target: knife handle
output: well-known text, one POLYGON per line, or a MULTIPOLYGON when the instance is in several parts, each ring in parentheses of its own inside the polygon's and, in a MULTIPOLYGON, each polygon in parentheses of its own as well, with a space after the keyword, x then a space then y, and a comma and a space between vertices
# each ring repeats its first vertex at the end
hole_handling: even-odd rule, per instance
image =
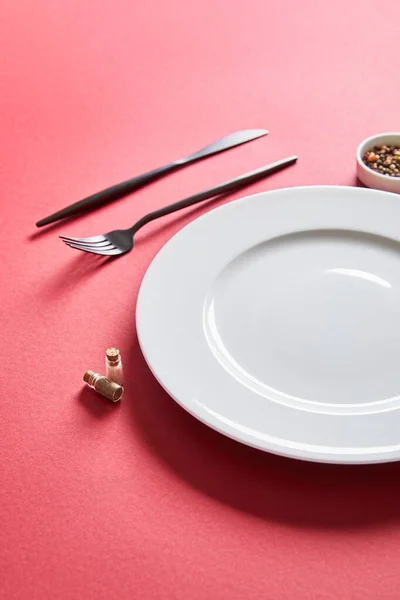
POLYGON ((156 180, 160 177, 177 169, 184 165, 179 161, 175 161, 168 164, 122 182, 114 185, 78 201, 73 204, 58 211, 37 222, 35 226, 41 227, 66 217, 72 216, 82 212, 111 202, 151 182, 156 180))

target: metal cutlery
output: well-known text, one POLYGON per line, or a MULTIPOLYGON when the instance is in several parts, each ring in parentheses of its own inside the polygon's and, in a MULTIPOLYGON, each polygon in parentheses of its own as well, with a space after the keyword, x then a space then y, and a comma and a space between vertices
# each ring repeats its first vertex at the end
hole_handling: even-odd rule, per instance
POLYGON ((235 191, 241 188, 297 162, 297 156, 293 156, 276 162, 235 178, 199 193, 155 211, 149 213, 140 219, 130 228, 123 230, 116 230, 97 236, 82 238, 78 238, 63 236, 59 236, 66 244, 72 248, 90 253, 108 256, 122 255, 130 251, 134 245, 134 236, 144 225, 158 218, 172 213, 196 204, 220 194, 235 191))
POLYGON ((127 194, 132 192, 165 175, 202 159, 251 141, 268 134, 268 130, 258 129, 251 129, 236 132, 224 137, 194 153, 155 169, 107 188, 72 204, 40 220, 36 224, 37 227, 41 227, 59 220, 63 218, 72 216, 82 212, 86 212, 108 203, 112 202, 127 194))

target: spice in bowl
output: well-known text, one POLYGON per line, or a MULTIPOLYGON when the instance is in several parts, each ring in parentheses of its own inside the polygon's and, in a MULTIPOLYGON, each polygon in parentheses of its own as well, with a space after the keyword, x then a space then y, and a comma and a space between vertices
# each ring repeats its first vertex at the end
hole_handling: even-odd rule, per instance
POLYGON ((400 177, 400 147, 389 145, 379 145, 372 148, 374 149, 364 152, 362 159, 364 164, 369 168, 379 174, 394 177, 400 177))

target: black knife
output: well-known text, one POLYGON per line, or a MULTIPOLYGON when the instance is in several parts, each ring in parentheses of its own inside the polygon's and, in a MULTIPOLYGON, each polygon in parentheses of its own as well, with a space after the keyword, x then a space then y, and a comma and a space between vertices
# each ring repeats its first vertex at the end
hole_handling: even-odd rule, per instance
POLYGON ((160 167, 107 188, 90 196, 76 202, 69 206, 64 208, 37 222, 36 226, 41 227, 59 220, 63 218, 72 216, 82 212, 86 212, 108 203, 112 202, 125 195, 165 175, 192 163, 207 157, 259 138, 268 134, 268 130, 258 129, 240 131, 226 136, 219 140, 184 158, 179 159, 160 167))

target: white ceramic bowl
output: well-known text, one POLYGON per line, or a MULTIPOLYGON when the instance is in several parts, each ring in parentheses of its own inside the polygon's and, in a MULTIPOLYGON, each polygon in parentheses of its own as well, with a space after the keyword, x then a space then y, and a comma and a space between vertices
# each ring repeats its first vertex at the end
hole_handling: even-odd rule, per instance
POLYGON ((378 145, 394 145, 400 147, 400 132, 393 132, 391 133, 383 133, 372 136, 364 140, 357 148, 357 176, 362 183, 368 187, 390 192, 400 193, 400 177, 391 177, 387 175, 383 175, 374 171, 365 165, 362 160, 363 154, 367 151, 378 145))

